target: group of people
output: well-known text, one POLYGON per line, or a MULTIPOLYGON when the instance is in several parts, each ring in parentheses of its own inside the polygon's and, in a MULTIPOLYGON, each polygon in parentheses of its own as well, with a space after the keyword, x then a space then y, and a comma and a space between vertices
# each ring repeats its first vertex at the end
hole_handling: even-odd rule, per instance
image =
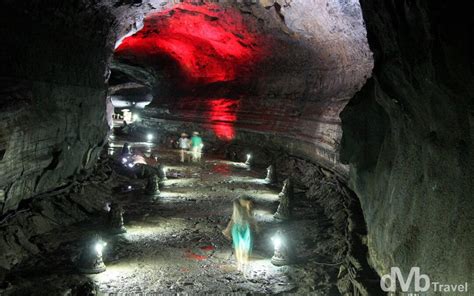
POLYGON ((178 141, 178 145, 180 150, 180 161, 184 163, 186 159, 189 159, 188 155, 191 153, 191 158, 192 162, 197 162, 201 161, 202 153, 203 145, 204 147, 203 141, 198 132, 193 132, 192 138, 188 138, 188 136, 186 133, 182 133, 178 141))

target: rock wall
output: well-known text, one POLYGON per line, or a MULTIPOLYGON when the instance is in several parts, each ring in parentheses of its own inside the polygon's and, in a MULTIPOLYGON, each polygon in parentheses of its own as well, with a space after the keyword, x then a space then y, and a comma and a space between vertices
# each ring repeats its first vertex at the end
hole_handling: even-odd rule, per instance
POLYGON ((472 226, 474 221, 473 122, 473 106, 474 83, 472 68, 472 34, 473 22, 466 2, 459 6, 443 1, 372 1, 362 0, 361 4, 366 22, 369 42, 375 57, 375 67, 373 77, 351 101, 341 114, 343 130, 341 161, 350 165, 350 184, 360 199, 368 230, 368 245, 373 265, 381 275, 388 272, 392 266, 399 266, 406 276, 412 266, 417 266, 434 281, 451 284, 474 283, 474 233, 472 226))
MULTIPOLYGON (((172 130, 180 134, 179 127, 193 124, 209 138, 218 138, 226 142, 247 140, 249 144, 261 142, 316 162, 347 177, 348 168, 338 160, 341 132, 339 114, 356 91, 360 89, 370 75, 373 65, 372 56, 367 43, 360 7, 357 1, 314 0, 310 1, 292 1, 291 5, 283 1, 267 1, 265 5, 242 5, 200 6, 198 12, 192 5, 178 6, 177 12, 155 15, 145 23, 144 31, 123 41, 123 46, 115 54, 114 59, 117 64, 140 65, 143 69, 158 68, 153 101, 142 114, 142 124, 157 131, 172 130), (176 76, 176 73, 164 73, 166 65, 160 68, 156 63, 165 56, 174 58, 175 52, 168 52, 169 43, 176 42, 168 27, 169 16, 176 17, 176 23, 185 26, 186 22, 180 22, 180 17, 195 22, 199 15, 211 15, 212 28, 226 32, 231 24, 242 22, 239 18, 231 19, 235 10, 244 19, 245 29, 250 37, 239 37, 245 49, 250 46, 256 47, 255 51, 266 54, 259 61, 245 67, 252 70, 245 73, 245 79, 236 74, 236 79, 198 85, 191 90, 183 90, 176 85, 170 93, 166 77, 172 76, 187 82, 187 77, 176 76), (167 27, 163 30, 154 30, 157 23, 167 27), (167 43, 159 45, 160 38, 164 38, 167 43), (252 37, 259 42, 253 43, 248 40, 252 37), (158 47, 148 46, 147 41, 158 47)), ((208 60, 212 60, 215 52, 202 51, 187 44, 192 47, 200 62, 199 67, 207 71, 201 75, 208 79, 207 73, 215 80, 216 73, 208 69, 208 60)), ((192 30, 180 30, 176 33, 180 38, 184 35, 195 43, 202 42, 205 46, 210 45, 192 30)), ((227 63, 234 59, 218 52, 220 59, 227 63)), ((131 71, 122 71, 128 73, 131 80, 141 80, 131 71)), ((179 53, 181 42, 173 47, 179 53)), ((192 63, 186 63, 193 69, 196 65, 192 63)), ((223 44, 216 44, 213 49, 218 48, 223 44)), ((169 84, 174 85, 171 78, 169 84)))
POLYGON ((31 1, 24 3, 6 1, 1 4, 0 33, 2 41, 0 52, 0 133, 0 215, 17 209, 22 200, 64 186, 72 181, 79 172, 88 171, 95 162, 108 130, 106 118, 106 81, 108 77, 107 67, 117 36, 133 29, 133 25, 142 11, 138 8, 130 11, 129 6, 117 6, 113 9, 105 4, 91 4, 86 1, 65 2, 61 1, 31 1))

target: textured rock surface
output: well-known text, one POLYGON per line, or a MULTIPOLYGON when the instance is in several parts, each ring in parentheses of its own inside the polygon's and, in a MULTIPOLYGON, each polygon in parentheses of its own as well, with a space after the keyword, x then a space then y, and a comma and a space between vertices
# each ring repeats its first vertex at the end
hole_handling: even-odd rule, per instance
POLYGON ((373 264, 381 274, 385 273, 393 266, 400 266, 407 275, 411 266, 418 266, 435 281, 454 284, 469 282, 473 285, 474 265, 474 234, 472 227, 474 221, 473 156, 473 101, 474 87, 472 71, 472 31, 473 23, 466 7, 450 5, 443 1, 416 2, 408 1, 360 1, 367 24, 369 41, 375 56, 374 76, 355 97, 342 113, 343 135, 341 159, 351 166, 351 185, 360 198, 368 229, 368 243, 373 264))
POLYGON ((35 242, 36 238, 47 233, 84 220, 88 219, 90 215, 94 213, 100 217, 99 212, 103 211, 106 201, 110 199, 111 190, 112 184, 101 176, 101 179, 95 181, 89 180, 79 185, 77 184, 71 187, 72 190, 59 194, 44 196, 38 196, 21 210, 4 218, 1 222, 0 231, 0 274, 3 269, 8 270, 20 263, 25 259, 37 254, 40 250, 41 246, 35 242))
MULTIPOLYGON (((247 139, 268 144, 315 161, 344 175, 348 169, 338 161, 338 148, 341 135, 339 113, 354 93, 363 85, 372 70, 372 58, 366 39, 360 8, 357 1, 319 1, 293 1, 291 5, 257 6, 203 6, 198 9, 188 6, 180 6, 171 12, 156 14, 146 20, 144 30, 124 41, 115 54, 116 64, 140 65, 145 69, 155 68, 154 100, 143 114, 143 124, 151 128, 165 128, 179 132, 179 126, 194 122, 195 128, 207 130, 206 136, 226 141, 247 139), (226 42, 214 44, 208 50, 209 44, 199 32, 181 29, 190 22, 210 26, 217 31, 235 30, 241 19, 233 16, 236 10, 242 13, 245 26, 239 29, 242 33, 238 40, 243 47, 242 52, 251 47, 255 54, 246 59, 245 69, 231 68, 238 74, 229 78, 229 69, 216 69, 213 63, 234 63, 236 57, 218 49, 226 42), (170 57, 187 73, 165 73, 170 57), (174 56, 180 53, 187 54, 190 46, 200 63, 197 71, 194 61, 174 56), (175 81, 188 82, 190 76, 195 77, 192 89, 177 86, 175 81), (194 41, 192 45, 182 43, 182 35, 194 41), (206 50, 195 46, 201 42, 206 50), (165 29, 156 30, 160 23, 165 29), (173 30, 172 21, 179 29, 173 30), (222 76, 222 80, 215 81, 222 76)), ((137 81, 133 71, 123 71, 137 81)), ((238 66, 243 62, 237 59, 238 66)))
MULTIPOLYGON (((370 74, 372 63, 358 6, 355 1, 315 0, 264 1, 267 8, 244 6, 239 8, 246 19, 257 19, 254 30, 274 36, 275 45, 247 84, 204 85, 200 98, 160 96, 154 84, 162 83, 163 73, 115 62, 114 67, 155 91, 154 107, 146 111, 144 124, 153 127, 166 126, 167 130, 206 128, 206 137, 242 140, 258 145, 284 149, 291 154, 312 160, 350 179, 351 185, 360 198, 368 229, 368 244, 373 264, 381 275, 392 265, 401 266, 405 271, 415 264, 438 281, 453 283, 473 280, 473 236, 470 226, 473 221, 473 120, 472 33, 472 19, 466 7, 444 4, 438 0, 425 3, 418 1, 362 0, 362 11, 368 27, 368 38, 376 59, 374 76, 356 96, 343 113, 343 130, 337 116, 370 74), (341 158, 351 169, 339 161, 338 149, 342 131, 344 135, 341 158), (235 93, 235 85, 247 91, 235 93), (203 92, 208 86, 213 95, 203 92)), ((93 164, 107 131, 107 122, 105 117, 107 68, 114 46, 120 44, 120 37, 140 29, 144 12, 154 8, 165 9, 173 7, 173 1, 106 1, 66 3, 62 1, 29 1, 25 3, 9 0, 2 7, 0 18, 0 33, 3 43, 0 54, 0 196, 1 214, 17 209, 22 200, 68 184, 82 171, 87 171, 93 164)), ((22 248, 34 252, 16 228, 4 232, 12 235, 6 241, 22 241, 22 248)), ((34 225, 42 225, 41 217, 34 225)))
POLYGON ((108 128, 106 118, 106 95, 107 63, 117 37, 132 29, 136 19, 143 12, 138 8, 131 10, 129 5, 111 7, 111 3, 90 5, 89 1, 77 1, 73 4, 59 1, 19 3, 7 0, 2 6, 0 21, 0 34, 2 41, 0 54, 0 167, 0 214, 17 209, 22 200, 67 184, 80 172, 89 170, 97 158, 99 149, 103 144, 108 128), (116 22, 117 17, 121 19, 120 23, 116 22))

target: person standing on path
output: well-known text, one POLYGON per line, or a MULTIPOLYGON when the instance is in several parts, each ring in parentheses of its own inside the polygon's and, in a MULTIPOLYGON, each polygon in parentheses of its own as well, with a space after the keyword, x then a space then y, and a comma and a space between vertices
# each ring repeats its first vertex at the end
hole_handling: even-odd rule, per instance
POLYGON ((183 164, 185 161, 185 157, 190 147, 190 141, 187 134, 186 133, 182 133, 180 139, 179 137, 178 143, 180 150, 180 160, 183 164))
POLYGON ((203 144, 203 140, 202 139, 199 135, 199 133, 195 131, 191 139, 192 158, 193 162, 197 162, 201 160, 203 144))

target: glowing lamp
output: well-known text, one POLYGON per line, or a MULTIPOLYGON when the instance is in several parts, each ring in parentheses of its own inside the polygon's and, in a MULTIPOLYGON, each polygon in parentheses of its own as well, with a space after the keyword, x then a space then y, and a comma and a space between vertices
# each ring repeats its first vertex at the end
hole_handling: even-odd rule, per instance
POLYGON ((108 243, 104 242, 100 241, 95 244, 95 250, 97 254, 97 255, 102 257, 102 252, 104 248, 107 244, 108 243))
POLYGON ((78 264, 78 268, 80 272, 87 274, 95 274, 100 273, 106 270, 106 266, 105 265, 102 258, 104 247, 108 244, 102 240, 98 235, 95 235, 86 245, 80 256, 78 264))
POLYGON ((271 262, 273 265, 278 266, 288 265, 289 261, 288 249, 284 239, 280 230, 278 230, 276 234, 272 237, 272 241, 274 245, 274 254, 272 258, 271 257, 271 262))
POLYGON ((167 171, 168 169, 164 166, 162 166, 162 172, 163 178, 162 177, 163 182, 165 180, 167 180, 167 171))
POLYGON ((131 190, 132 188, 132 186, 130 184, 127 188, 129 189, 127 190, 131 190))
POLYGON ((250 166, 251 163, 250 163, 252 156, 251 154, 247 154, 246 157, 245 165, 250 166))
POLYGON ((150 141, 154 140, 153 139, 153 135, 152 134, 148 134, 147 136, 147 140, 150 141))
POLYGON ((125 164, 126 164, 128 160, 126 159, 128 158, 122 158, 122 163, 125 164))
POLYGON ((133 168, 134 166, 134 164, 133 163, 129 163, 128 166, 129 168, 133 168))
POLYGON ((274 242, 274 247, 275 249, 279 249, 281 247, 282 241, 281 237, 280 236, 276 236, 272 238, 273 244, 274 242))
POLYGON ((264 181, 268 184, 272 184, 276 183, 276 178, 277 180, 276 173, 274 165, 269 165, 271 166, 267 167, 267 173, 266 177, 264 181))

